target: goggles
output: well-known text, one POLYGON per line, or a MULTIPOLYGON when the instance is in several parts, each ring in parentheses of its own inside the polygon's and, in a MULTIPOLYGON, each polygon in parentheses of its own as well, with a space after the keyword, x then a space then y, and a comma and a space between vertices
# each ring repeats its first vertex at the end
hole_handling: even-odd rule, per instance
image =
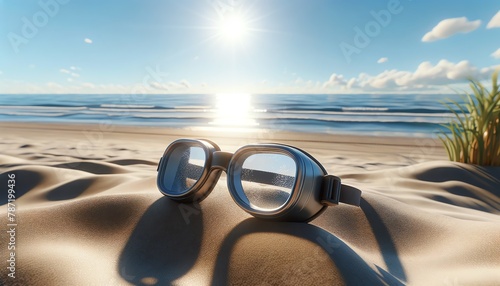
POLYGON ((213 189, 223 171, 227 172, 227 186, 234 201, 245 211, 258 218, 280 221, 309 221, 313 219, 328 207, 336 205, 340 202, 352 205, 359 206, 361 193, 358 189, 341 184, 340 178, 332 175, 328 175, 324 167, 314 158, 306 152, 295 147, 278 144, 259 144, 247 145, 238 149, 235 153, 222 152, 216 144, 208 140, 179 139, 170 144, 166 149, 158 165, 157 186, 162 193, 173 200, 185 203, 200 201, 207 197, 213 189))

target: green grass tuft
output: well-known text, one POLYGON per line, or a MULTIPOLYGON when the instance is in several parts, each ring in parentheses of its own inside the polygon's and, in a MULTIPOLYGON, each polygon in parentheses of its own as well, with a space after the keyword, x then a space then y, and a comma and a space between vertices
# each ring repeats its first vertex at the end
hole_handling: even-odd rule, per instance
POLYGON ((463 106, 452 100, 444 104, 455 114, 455 119, 443 126, 451 131, 451 134, 443 133, 439 136, 445 147, 449 157, 453 161, 486 166, 500 166, 500 94, 498 82, 498 70, 492 75, 492 89, 488 91, 478 80, 470 80, 471 93, 467 93, 463 98, 464 102, 463 106))

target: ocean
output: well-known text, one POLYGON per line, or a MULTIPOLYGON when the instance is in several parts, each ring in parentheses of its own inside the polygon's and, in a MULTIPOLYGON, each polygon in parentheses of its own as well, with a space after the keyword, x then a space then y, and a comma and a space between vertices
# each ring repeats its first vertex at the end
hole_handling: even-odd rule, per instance
POLYGON ((41 94, 27 95, 0 95, 0 121, 16 122, 101 123, 140 126, 163 126, 173 128, 179 128, 224 130, 236 132, 251 132, 262 129, 320 133, 389 136, 436 137, 439 132, 445 130, 441 125, 449 122, 455 116, 441 103, 448 98, 461 102, 459 95, 414 94, 395 95, 371 94, 341 94, 329 95, 293 94, 266 94, 168 95, 121 95, 41 94))

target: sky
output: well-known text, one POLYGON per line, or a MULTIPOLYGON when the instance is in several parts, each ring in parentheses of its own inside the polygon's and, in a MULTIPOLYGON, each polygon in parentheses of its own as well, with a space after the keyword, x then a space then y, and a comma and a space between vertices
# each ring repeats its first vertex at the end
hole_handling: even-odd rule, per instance
POLYGON ((264 93, 453 93, 453 88, 462 87, 470 77, 486 81, 500 65, 500 0, 467 1, 355 0, 351 1, 329 0, 194 0, 172 1, 148 0, 38 0, 0 0, 0 93, 84 93, 223 93, 227 92, 264 93))

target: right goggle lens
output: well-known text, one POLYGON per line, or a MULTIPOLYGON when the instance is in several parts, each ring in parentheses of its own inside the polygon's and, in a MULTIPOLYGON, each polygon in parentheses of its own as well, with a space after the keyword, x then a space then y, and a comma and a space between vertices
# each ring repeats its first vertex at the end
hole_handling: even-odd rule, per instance
POLYGON ((289 199, 295 184, 297 168, 296 163, 292 158, 284 154, 274 153, 255 153, 246 157, 242 163, 240 176, 242 192, 239 192, 240 199, 251 207, 263 210, 272 210, 277 209, 285 204, 289 199))

